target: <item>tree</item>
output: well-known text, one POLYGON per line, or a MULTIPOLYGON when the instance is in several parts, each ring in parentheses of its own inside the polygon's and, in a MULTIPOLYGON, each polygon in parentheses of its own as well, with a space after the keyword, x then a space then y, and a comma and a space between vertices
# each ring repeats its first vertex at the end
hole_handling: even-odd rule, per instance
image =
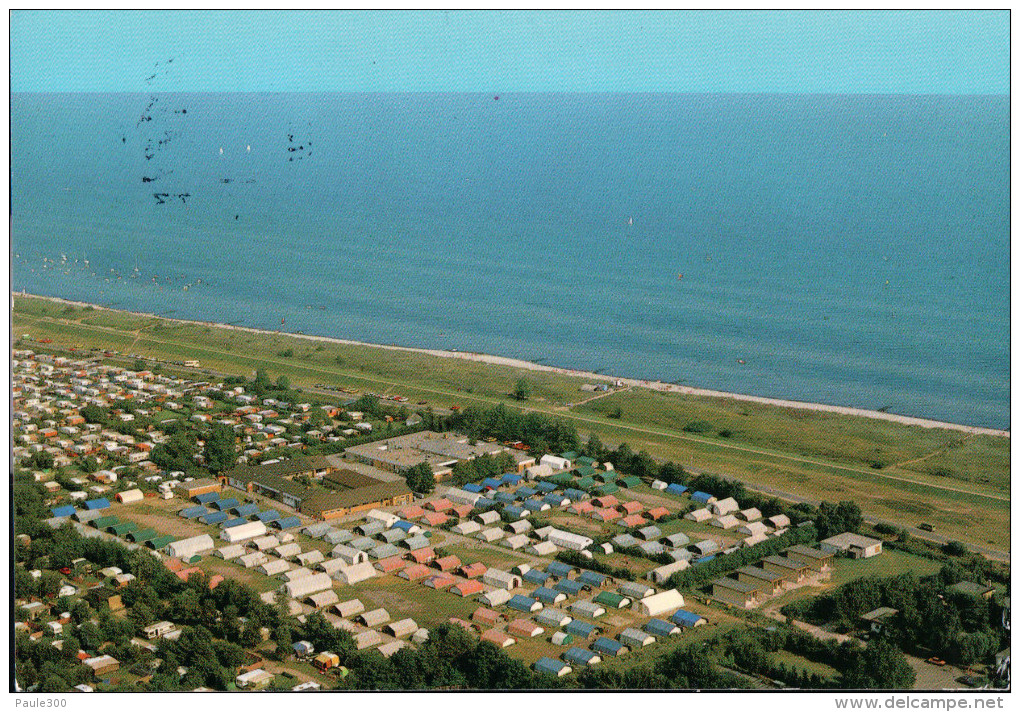
POLYGON ((147 367, 147 364, 145 360, 141 358, 136 358, 133 364, 133 371, 145 371, 147 367))
POLYGON ((91 403, 85 406, 81 409, 80 414, 87 423, 104 425, 108 420, 108 414, 105 409, 95 404, 91 403))
POLYGON ((278 390, 283 390, 285 391, 290 389, 291 383, 289 377, 285 375, 281 375, 277 377, 275 388, 278 390))
POLYGON ((152 450, 151 459, 156 465, 168 470, 179 470, 186 471, 194 467, 195 463, 193 458, 197 450, 197 442, 195 436, 185 431, 177 431, 164 443, 159 444, 152 450))
POLYGON ((405 477, 408 487, 414 492, 421 494, 429 494, 435 490, 435 479, 434 474, 430 466, 426 463, 420 463, 408 469, 405 477))
POLYGON ((54 458, 52 454, 44 450, 40 450, 33 455, 31 459, 31 463, 34 468, 40 470, 48 470, 52 468, 54 464, 54 458))
POLYGON ((530 398, 532 391, 531 386, 528 380, 524 378, 520 378, 516 383, 512 395, 515 400, 521 401, 525 401, 530 398))
POLYGON ((205 441, 205 459, 210 470, 214 473, 222 473, 235 465, 238 456, 235 447, 235 434, 231 426, 223 423, 215 423, 205 441))

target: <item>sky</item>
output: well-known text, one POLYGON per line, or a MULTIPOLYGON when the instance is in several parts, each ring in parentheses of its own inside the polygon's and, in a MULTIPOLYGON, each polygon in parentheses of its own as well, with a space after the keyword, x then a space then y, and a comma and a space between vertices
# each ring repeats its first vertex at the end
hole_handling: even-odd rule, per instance
POLYGON ((152 91, 145 79, 158 70, 160 91, 420 91, 497 92, 556 91, 944 94, 1009 94, 1009 11, 715 11, 553 12, 405 11, 281 12, 235 11, 12 11, 10 19, 11 91, 152 91))

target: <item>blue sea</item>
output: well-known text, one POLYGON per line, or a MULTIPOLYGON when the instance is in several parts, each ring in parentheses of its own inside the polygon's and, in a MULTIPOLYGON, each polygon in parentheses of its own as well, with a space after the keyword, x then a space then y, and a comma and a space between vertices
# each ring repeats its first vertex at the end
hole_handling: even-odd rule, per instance
POLYGON ((861 407, 982 426, 1009 427, 1009 97, 586 94, 273 94, 14 94, 11 100, 12 288, 171 316, 401 345, 478 351, 621 375, 752 394, 861 407))

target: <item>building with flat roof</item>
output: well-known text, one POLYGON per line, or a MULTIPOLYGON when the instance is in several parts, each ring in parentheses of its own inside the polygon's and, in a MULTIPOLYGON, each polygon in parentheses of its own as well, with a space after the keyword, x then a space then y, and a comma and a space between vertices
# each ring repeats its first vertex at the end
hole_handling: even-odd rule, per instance
POLYGON ((493 455, 508 449, 496 443, 477 441, 472 445, 469 436, 452 433, 438 433, 430 431, 422 431, 380 441, 353 446, 344 450, 346 458, 385 470, 402 474, 412 467, 423 463, 428 464, 437 480, 442 480, 450 474, 455 463, 470 460, 484 454, 493 455))
POLYGON ((882 542, 879 540, 848 532, 830 537, 819 542, 819 547, 823 552, 834 553, 844 553, 853 558, 869 558, 882 553, 882 542))

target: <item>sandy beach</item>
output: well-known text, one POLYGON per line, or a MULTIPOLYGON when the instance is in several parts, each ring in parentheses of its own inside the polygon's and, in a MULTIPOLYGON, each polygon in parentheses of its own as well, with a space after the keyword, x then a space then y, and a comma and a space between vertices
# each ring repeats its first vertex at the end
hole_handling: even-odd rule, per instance
POLYGON ((330 337, 301 334, 231 325, 222 323, 164 317, 149 313, 107 308, 96 304, 13 292, 12 295, 29 296, 52 302, 155 318, 180 324, 198 325, 259 334, 275 334, 317 342, 366 347, 423 354, 443 358, 451 358, 534 371, 549 372, 599 382, 618 383, 625 386, 693 396, 730 399, 773 406, 885 420, 911 426, 953 430, 974 434, 1011 437, 1008 430, 965 425, 852 407, 780 399, 691 387, 656 381, 648 381, 595 373, 588 371, 544 365, 523 360, 480 353, 419 348, 380 344, 330 337))

